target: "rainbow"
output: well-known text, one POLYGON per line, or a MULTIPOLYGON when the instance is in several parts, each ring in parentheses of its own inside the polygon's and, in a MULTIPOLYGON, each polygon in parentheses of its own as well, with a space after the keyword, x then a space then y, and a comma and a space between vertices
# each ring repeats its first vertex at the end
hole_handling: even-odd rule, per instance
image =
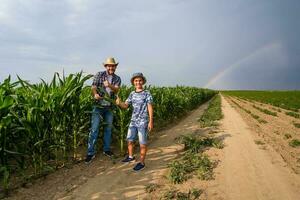
POLYGON ((273 42, 273 43, 266 45, 256 50, 250 54, 245 57, 244 57, 228 67, 225 68, 218 72, 215 76, 210 79, 204 87, 205 88, 209 88, 213 86, 216 82, 229 72, 241 66, 245 63, 251 60, 255 57, 263 53, 264 52, 274 49, 280 48, 280 43, 278 42, 273 42))

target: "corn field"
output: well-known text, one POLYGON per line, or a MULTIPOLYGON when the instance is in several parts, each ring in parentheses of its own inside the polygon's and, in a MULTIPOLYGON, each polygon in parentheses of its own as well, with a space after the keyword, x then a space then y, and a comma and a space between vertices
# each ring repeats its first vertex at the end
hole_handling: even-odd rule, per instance
MULTIPOLYGON (((85 82, 93 76, 85 75, 81 72, 76 74, 71 74, 65 77, 55 73, 50 83, 43 81, 37 84, 32 84, 18 77, 18 81, 12 82, 10 76, 0 84, 0 177, 1 183, 0 191, 4 191, 8 189, 10 185, 10 180, 15 176, 21 177, 25 180, 29 176, 37 176, 46 173, 67 162, 77 159, 78 151, 79 146, 85 148, 90 126, 90 114, 93 103, 90 87, 85 82)), ((147 86, 146 89, 151 91, 154 101, 154 125, 156 129, 163 126, 177 118, 181 117, 188 112, 213 97, 216 93, 215 91, 193 87, 153 87, 147 86)), ((125 139, 131 115, 131 110, 122 110, 116 107, 113 109, 115 116, 114 121, 113 138, 114 146, 118 148, 122 154, 125 148, 125 139)), ((118 95, 124 101, 133 89, 132 87, 122 86, 118 95)), ((99 142, 101 145, 101 138, 99 142)))

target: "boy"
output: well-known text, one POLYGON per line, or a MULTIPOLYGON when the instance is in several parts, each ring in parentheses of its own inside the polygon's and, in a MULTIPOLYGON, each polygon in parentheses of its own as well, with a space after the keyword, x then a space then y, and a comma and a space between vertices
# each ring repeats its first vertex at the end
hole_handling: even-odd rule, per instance
POLYGON ((149 91, 144 90, 143 86, 146 82, 146 78, 144 77, 142 73, 134 73, 131 79, 132 86, 133 84, 135 88, 135 91, 132 91, 126 101, 122 102, 118 96, 117 101, 116 99, 116 104, 125 109, 132 105, 133 109, 131 120, 128 130, 127 136, 128 146, 128 156, 121 162, 128 163, 135 160, 135 157, 133 157, 133 153, 134 139, 138 133, 140 148, 140 162, 136 164, 133 170, 137 172, 143 170, 145 167, 145 158, 147 150, 147 132, 153 130, 153 106, 152 108, 153 101, 152 97, 149 91))

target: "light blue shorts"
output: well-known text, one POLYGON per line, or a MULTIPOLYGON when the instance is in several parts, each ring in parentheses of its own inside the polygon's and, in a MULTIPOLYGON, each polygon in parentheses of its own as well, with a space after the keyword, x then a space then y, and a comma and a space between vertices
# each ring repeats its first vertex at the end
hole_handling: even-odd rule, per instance
POLYGON ((143 128, 137 127, 131 126, 133 127, 129 127, 128 130, 127 137, 127 141, 129 141, 133 142, 135 139, 138 133, 139 143, 139 144, 146 145, 147 143, 147 134, 148 136, 147 128, 143 128))

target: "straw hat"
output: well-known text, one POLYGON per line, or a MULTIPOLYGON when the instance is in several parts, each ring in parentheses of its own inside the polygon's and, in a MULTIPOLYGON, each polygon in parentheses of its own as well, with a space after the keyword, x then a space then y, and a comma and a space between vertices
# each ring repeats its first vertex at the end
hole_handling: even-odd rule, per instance
POLYGON ((115 59, 112 57, 108 57, 104 63, 103 64, 104 66, 109 65, 114 65, 116 66, 120 63, 116 63, 115 59))
POLYGON ((142 73, 138 72, 139 73, 135 73, 132 75, 131 82, 133 84, 134 79, 138 77, 142 78, 143 80, 143 84, 147 83, 146 82, 146 79, 144 75, 142 73))

